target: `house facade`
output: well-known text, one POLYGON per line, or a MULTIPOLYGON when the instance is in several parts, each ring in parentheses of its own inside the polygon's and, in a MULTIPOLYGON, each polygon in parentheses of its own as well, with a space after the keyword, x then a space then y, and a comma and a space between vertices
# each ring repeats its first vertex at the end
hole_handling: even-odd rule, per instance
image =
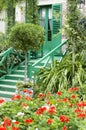
MULTIPOLYGON (((38 6, 42 7, 42 6, 46 8, 47 7, 53 4, 62 4, 62 9, 63 11, 62 16, 63 14, 62 18, 63 16, 62 21, 64 21, 65 16, 66 4, 66 0, 52 0, 54 1, 50 0, 38 0, 38 6)), ((25 10, 26 12, 25 8, 26 4, 24 3, 20 3, 16 5, 16 10, 14 11, 16 11, 15 15, 16 13, 15 20, 17 22, 25 22, 25 10)), ((0 14, 0 32, 5 33, 6 29, 6 22, 7 20, 6 11, 1 11, 0 14)), ((49 9, 49 17, 52 17, 51 13, 51 9, 49 9)), ((43 10, 42 12, 44 13, 43 10)))

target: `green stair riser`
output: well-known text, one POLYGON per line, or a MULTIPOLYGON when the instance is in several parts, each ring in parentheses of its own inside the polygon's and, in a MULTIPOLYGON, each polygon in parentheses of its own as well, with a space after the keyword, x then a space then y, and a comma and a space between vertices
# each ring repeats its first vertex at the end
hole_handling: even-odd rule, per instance
POLYGON ((16 82, 6 81, 0 81, 0 84, 11 85, 16 85, 16 82))
POLYGON ((24 75, 24 72, 14 71, 13 74, 24 75))
POLYGON ((26 68, 23 66, 21 66, 17 69, 20 70, 24 70, 26 68))
POLYGON ((10 76, 6 76, 6 79, 17 80, 24 80, 24 77, 19 77, 15 76, 17 77, 10 76))
POLYGON ((5 88, 0 86, 0 91, 3 91, 14 92, 16 91, 16 88, 5 88))
POLYGON ((12 96, 12 95, 5 93, 7 94, 0 93, 0 97, 7 98, 11 98, 12 96))

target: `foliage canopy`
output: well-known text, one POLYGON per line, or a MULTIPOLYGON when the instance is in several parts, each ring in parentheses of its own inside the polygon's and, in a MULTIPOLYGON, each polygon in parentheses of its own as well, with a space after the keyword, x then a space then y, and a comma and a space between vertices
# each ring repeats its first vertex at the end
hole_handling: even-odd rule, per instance
POLYGON ((41 26, 28 23, 21 23, 19 24, 18 24, 13 27, 12 27, 11 31, 9 35, 8 46, 10 46, 18 50, 24 50, 22 51, 27 52, 29 48, 30 49, 35 50, 35 49, 39 49, 42 44, 44 43, 44 32, 42 27, 41 26))

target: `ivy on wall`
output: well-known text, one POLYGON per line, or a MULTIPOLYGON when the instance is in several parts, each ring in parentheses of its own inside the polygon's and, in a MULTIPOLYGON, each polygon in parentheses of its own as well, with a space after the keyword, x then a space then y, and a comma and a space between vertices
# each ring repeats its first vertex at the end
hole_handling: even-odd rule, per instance
POLYGON ((26 22, 37 24, 38 24, 38 13, 37 0, 0 0, 0 11, 4 10, 3 9, 7 10, 7 33, 9 33, 12 26, 14 26, 15 22, 15 10, 16 4, 20 2, 21 4, 22 1, 26 3, 26 22))
POLYGON ((39 23, 39 19, 38 21, 39 17, 38 12, 38 8, 37 4, 38 0, 26 0, 26 22, 33 23, 34 24, 38 24, 39 23))

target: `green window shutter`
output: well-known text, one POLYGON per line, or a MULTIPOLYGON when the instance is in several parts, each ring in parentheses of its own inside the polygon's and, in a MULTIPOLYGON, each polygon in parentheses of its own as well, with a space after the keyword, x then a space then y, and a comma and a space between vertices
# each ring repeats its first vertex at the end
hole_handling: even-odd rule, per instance
POLYGON ((53 5, 52 6, 52 36, 58 33, 59 33, 60 28, 61 30, 62 24, 62 4, 55 4, 53 5))

